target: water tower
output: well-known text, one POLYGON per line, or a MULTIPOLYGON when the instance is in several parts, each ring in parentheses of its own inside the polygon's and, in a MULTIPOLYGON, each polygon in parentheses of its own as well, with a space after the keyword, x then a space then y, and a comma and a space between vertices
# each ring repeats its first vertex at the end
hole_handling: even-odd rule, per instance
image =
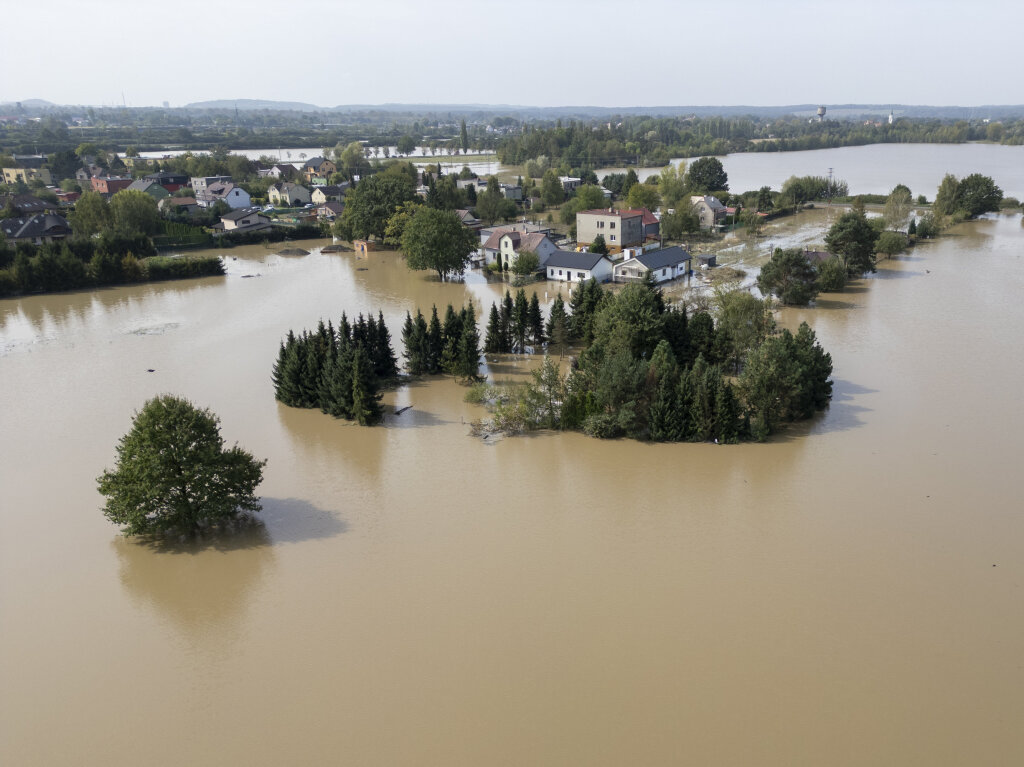
POLYGON ((823 121, 826 113, 826 106, 819 106, 817 110, 817 116, 819 122, 823 121))

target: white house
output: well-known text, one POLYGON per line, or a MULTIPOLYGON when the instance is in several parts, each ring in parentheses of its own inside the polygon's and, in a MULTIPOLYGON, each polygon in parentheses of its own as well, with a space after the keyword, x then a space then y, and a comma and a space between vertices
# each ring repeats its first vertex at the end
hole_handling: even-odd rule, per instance
POLYGON ((313 202, 310 191, 305 187, 301 185, 288 182, 282 182, 268 187, 268 199, 272 204, 282 206, 291 206, 296 207, 313 202))
POLYGON ((548 259, 545 266, 548 280, 571 282, 585 281, 593 278, 599 282, 606 282, 612 277, 613 271, 612 262, 603 255, 587 252, 556 250, 548 259))
POLYGON ((497 263, 502 269, 511 269, 520 253, 530 251, 537 253, 540 266, 544 266, 551 254, 557 250, 555 243, 544 233, 537 232, 525 233, 514 231, 499 231, 492 234, 482 248, 485 264, 497 263))
POLYGON ((255 231, 272 228, 268 217, 260 215, 258 209, 249 208, 236 210, 222 216, 220 220, 225 232, 230 231, 240 232, 245 231, 255 231))
POLYGON ((649 271, 657 283, 665 282, 687 274, 690 270, 692 258, 688 252, 679 246, 640 253, 614 265, 613 272, 613 282, 641 281, 649 271))

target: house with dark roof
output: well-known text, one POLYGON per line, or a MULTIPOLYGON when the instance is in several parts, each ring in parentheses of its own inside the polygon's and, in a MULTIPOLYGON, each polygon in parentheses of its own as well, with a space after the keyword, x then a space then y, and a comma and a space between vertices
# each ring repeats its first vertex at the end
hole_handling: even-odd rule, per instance
POLYGON ((16 194, 14 195, 0 195, 0 209, 11 208, 17 216, 27 217, 38 213, 57 212, 58 206, 50 202, 28 194, 16 194))
POLYGON ((225 233, 230 232, 238 233, 259 231, 272 228, 269 218, 260 214, 258 209, 253 208, 235 210, 220 217, 218 229, 222 228, 225 233))
POLYGON ((617 253, 625 248, 637 246, 643 243, 645 238, 644 232, 643 215, 639 210, 619 210, 605 208, 578 212, 576 216, 577 230, 577 242, 589 245, 601 234, 610 253, 617 253))
POLYGON ((335 219, 340 216, 344 209, 344 204, 340 202, 327 201, 314 208, 314 212, 318 218, 325 219, 330 221, 335 219))
POLYGON ((308 160, 303 166, 302 172, 306 179, 310 183, 315 183, 314 179, 323 179, 325 182, 331 174, 337 172, 337 167, 335 163, 321 156, 317 156, 308 160))
POLYGON ((186 214, 191 215, 199 212, 200 207, 193 197, 170 197, 158 201, 157 205, 158 209, 163 215, 167 216, 175 214, 186 214))
POLYGON ((8 241, 12 243, 24 242, 38 245, 45 243, 61 240, 71 236, 72 231, 66 220, 60 215, 49 213, 40 213, 27 217, 11 218, 0 220, 0 230, 8 241))
POLYGON ((613 282, 626 282, 643 281, 649 272, 656 283, 665 282, 689 274, 693 257, 682 247, 673 247, 647 251, 636 255, 616 264, 613 269, 613 282))
POLYGON ((251 198, 247 191, 231 182, 216 182, 206 186, 202 193, 196 192, 196 202, 202 207, 210 208, 221 200, 231 208, 235 210, 251 207, 251 198))
POLYGON ((164 187, 167 191, 172 193, 189 184, 189 178, 187 175, 176 173, 169 171, 161 171, 154 173, 148 174, 144 176, 144 180, 156 183, 164 187))
POLYGON ((547 278, 551 280, 570 282, 577 282, 594 279, 600 282, 606 282, 613 276, 613 263, 606 257, 597 253, 560 250, 556 250, 549 257, 545 266, 547 278))
POLYGON ((727 215, 727 208, 717 198, 712 195, 707 195, 701 196, 691 196, 691 201, 698 213, 701 229, 712 229, 720 225, 724 222, 727 215))
POLYGON ((223 184, 232 182, 232 177, 228 175, 204 177, 190 177, 190 184, 194 192, 198 204, 202 207, 210 207, 213 203, 207 194, 208 188, 213 185, 223 184))
POLYGON ((318 186, 314 188, 311 194, 311 202, 318 205, 328 202, 341 202, 347 189, 351 186, 347 182, 339 185, 330 185, 318 186))
POLYGON ((158 201, 171 196, 169 191, 165 187, 154 181, 142 179, 139 179, 132 182, 126 189, 140 191, 149 195, 158 201))

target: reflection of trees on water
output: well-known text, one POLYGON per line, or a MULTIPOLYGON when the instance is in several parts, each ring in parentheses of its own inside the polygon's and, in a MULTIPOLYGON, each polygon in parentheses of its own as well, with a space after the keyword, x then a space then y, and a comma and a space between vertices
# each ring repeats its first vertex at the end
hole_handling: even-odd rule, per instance
POLYGON ((385 404, 385 420, 383 426, 363 427, 353 422, 334 418, 323 413, 318 409, 305 409, 289 407, 278 403, 278 417, 291 439, 292 450, 312 473, 322 476, 330 476, 338 473, 340 467, 362 478, 370 485, 377 483, 382 467, 382 459, 388 435, 388 425, 393 417, 393 408, 385 404))
POLYGON ((240 630, 251 596, 275 563, 274 546, 332 537, 345 531, 346 525, 335 514, 298 499, 262 498, 263 511, 254 517, 243 519, 233 526, 186 539, 129 539, 119 536, 112 542, 120 563, 120 581, 133 602, 152 608, 186 634, 204 635, 210 632, 233 634, 240 630))

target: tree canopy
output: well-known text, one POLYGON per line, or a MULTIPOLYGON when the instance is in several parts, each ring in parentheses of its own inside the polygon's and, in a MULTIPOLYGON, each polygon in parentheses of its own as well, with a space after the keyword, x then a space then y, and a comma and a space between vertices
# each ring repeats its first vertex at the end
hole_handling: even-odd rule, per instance
POLYGON ((826 235, 825 241, 829 251, 844 258, 849 276, 859 276, 869 271, 875 272, 875 245, 878 234, 870 225, 864 215, 855 211, 849 211, 838 218, 826 235))
POLYGON ((461 274, 469 262, 469 258, 475 247, 477 241, 473 232, 463 226, 456 212, 423 207, 416 211, 406 225, 402 237, 402 246, 409 268, 416 270, 434 269, 442 280, 451 275, 461 274))
POLYGON ((801 249, 785 249, 777 248, 770 261, 763 266, 757 280, 758 289, 765 294, 774 294, 783 304, 796 305, 806 305, 817 295, 816 280, 817 274, 815 269, 801 249))
POLYGON ((385 175, 381 174, 368 177, 347 193, 341 220, 341 226, 344 234, 352 238, 364 238, 372 236, 383 239, 386 233, 387 222, 402 203, 416 199, 414 183, 405 175, 385 175))
POLYGON ((687 185, 693 194, 705 194, 717 191, 728 191, 728 177, 720 160, 715 157, 701 157, 691 163, 686 175, 687 185))
POLYGON ((261 481, 265 462, 236 446, 225 450, 219 429, 219 419, 208 410, 197 408, 186 400, 168 395, 161 395, 146 402, 134 418, 132 428, 118 443, 116 469, 103 473, 98 479, 99 492, 107 498, 104 514, 109 520, 124 527, 124 534, 194 533, 235 518, 243 511, 257 512, 261 507, 254 491, 261 481))

